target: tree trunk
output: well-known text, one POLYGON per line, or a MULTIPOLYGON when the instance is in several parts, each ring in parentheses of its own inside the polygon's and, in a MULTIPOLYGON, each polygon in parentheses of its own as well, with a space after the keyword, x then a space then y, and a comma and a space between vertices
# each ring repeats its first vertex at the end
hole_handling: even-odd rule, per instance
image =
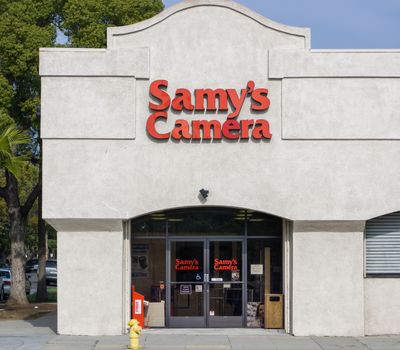
MULTIPOLYGON (((39 247, 38 252, 39 257, 38 270, 38 283, 37 294, 36 301, 47 301, 48 296, 47 294, 46 271, 45 271, 47 256, 47 234, 44 220, 42 218, 42 191, 40 191, 38 197, 38 243, 39 247)), ((42 167, 40 163, 39 175, 41 179, 42 171, 42 167)))
POLYGON ((11 283, 11 292, 7 304, 28 304, 25 287, 26 280, 25 279, 25 249, 24 245, 25 237, 25 230, 26 224, 21 212, 21 208, 9 208, 10 228, 11 252, 11 272, 12 276, 11 283))
POLYGON ((5 198, 7 203, 10 228, 9 237, 10 235, 11 251, 11 290, 9 299, 6 304, 20 304, 18 305, 28 304, 25 287, 26 283, 25 272, 25 241, 27 218, 29 212, 37 196, 40 185, 38 184, 29 195, 24 206, 21 206, 19 198, 19 190, 18 181, 15 176, 6 170, 5 172, 6 178, 6 188, 3 188, 2 191, 6 190, 6 196, 3 192, 3 198, 5 198))
POLYGON ((30 211, 37 197, 40 190, 41 184, 40 179, 38 184, 34 187, 26 200, 25 204, 21 206, 19 198, 19 191, 18 180, 7 170, 5 170, 6 182, 6 186, 0 188, 0 196, 5 199, 7 204, 10 228, 9 232, 11 247, 11 290, 9 299, 7 304, 28 304, 28 300, 26 296, 26 291, 25 287, 26 283, 25 272, 25 241, 27 218, 30 211))

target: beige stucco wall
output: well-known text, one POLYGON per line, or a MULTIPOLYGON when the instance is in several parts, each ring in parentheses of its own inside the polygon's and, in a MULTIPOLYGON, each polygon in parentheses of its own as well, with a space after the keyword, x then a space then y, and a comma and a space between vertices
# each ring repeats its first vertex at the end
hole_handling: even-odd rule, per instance
MULTIPOLYGON (((107 219, 121 222, 142 214, 162 209, 203 205, 197 196, 201 187, 210 190, 206 205, 242 207, 269 213, 294 221, 292 303, 293 332, 298 335, 361 335, 364 327, 364 305, 362 228, 356 223, 400 209, 400 159, 398 99, 400 75, 400 52, 393 50, 375 51, 310 51, 310 33, 308 29, 290 27, 275 23, 229 0, 189 0, 168 9, 156 17, 134 25, 108 29, 108 49, 42 49, 40 53, 40 73, 42 77, 43 215, 59 232, 60 295, 59 302, 59 330, 66 334, 114 334, 122 332, 122 300, 128 291, 123 290, 121 229, 100 221, 107 219), (168 91, 172 96, 176 88, 225 88, 243 89, 249 80, 254 80, 257 87, 268 87, 271 105, 268 111, 261 113, 251 112, 247 100, 238 119, 262 118, 269 121, 273 135, 271 141, 156 142, 147 135, 145 126, 149 113, 149 84, 156 79, 168 79, 168 91), (75 298, 78 290, 88 291, 94 298, 88 303, 75 298), (88 277, 76 277, 69 265, 70 261, 88 277), (108 270, 107 283, 101 270, 92 266, 93 261, 108 270), (111 294, 105 294, 104 287, 110 285, 110 273, 114 284, 111 294), (317 229, 297 221, 317 222, 317 229), (95 307, 101 300, 104 305, 104 312, 95 307), (100 322, 106 314, 112 315, 104 322, 100 322), (100 260, 108 249, 112 253, 100 260)), ((170 129, 177 118, 194 119, 191 113, 178 114, 170 111, 168 122, 157 124, 161 132, 170 129)), ((195 114, 196 118, 225 120, 225 113, 195 114)), ((367 302, 369 310, 373 310, 373 303, 367 302)))
POLYGON ((368 335, 393 334, 400 334, 400 278, 366 278, 364 282, 365 294, 365 334, 368 335))
MULTIPOLYGON (((268 20, 231 1, 186 1, 149 20, 130 26, 108 29, 108 50, 70 49, 45 49, 41 50, 42 100, 42 121, 44 157, 44 216, 48 219, 75 218, 102 218, 127 219, 156 210, 175 207, 200 205, 198 190, 204 187, 211 191, 207 204, 252 208, 293 220, 364 220, 400 209, 400 183, 397 179, 400 168, 399 125, 398 98, 400 75, 396 62, 400 64, 400 51, 366 52, 309 51, 310 34, 307 29, 287 27, 268 20), (270 142, 241 141, 201 142, 154 141, 146 133, 146 121, 151 112, 148 107, 150 83, 157 79, 169 80, 168 91, 172 96, 176 88, 228 88, 243 89, 249 80, 254 80, 257 87, 268 87, 271 105, 268 111, 259 113, 250 110, 247 100, 238 119, 265 118, 270 122, 272 136, 270 142), (149 194, 149 189, 158 196, 156 201, 149 194)), ((170 112, 168 122, 158 122, 157 127, 161 132, 171 129, 178 116, 192 121, 194 114, 170 112)), ((225 120, 227 112, 196 114, 196 118, 225 120)))
POLYGON ((294 222, 292 249, 293 253, 292 290, 292 330, 294 335, 302 336, 307 335, 330 336, 359 336, 364 334, 364 305, 362 296, 364 291, 363 278, 363 236, 364 222, 294 222))
POLYGON ((58 333, 69 335, 117 335, 124 332, 123 324, 125 308, 123 302, 123 236, 121 223, 121 231, 102 231, 71 232, 59 231, 57 235, 58 270, 58 333))

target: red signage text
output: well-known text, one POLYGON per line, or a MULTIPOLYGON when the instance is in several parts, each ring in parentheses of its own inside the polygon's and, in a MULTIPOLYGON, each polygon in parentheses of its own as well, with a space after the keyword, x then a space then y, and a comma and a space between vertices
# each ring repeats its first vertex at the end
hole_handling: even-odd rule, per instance
POLYGON ((175 270, 183 270, 192 271, 199 270, 199 261, 196 259, 185 259, 187 260, 177 258, 175 261, 175 270))
POLYGON ((237 259, 214 259, 214 270, 238 270, 238 264, 237 259))
POLYGON ((169 81, 163 80, 156 80, 151 83, 149 93, 156 103, 149 101, 149 108, 153 113, 148 117, 146 125, 147 132, 152 138, 160 140, 174 139, 179 140, 183 139, 190 140, 218 140, 224 138, 232 140, 239 139, 268 139, 272 137, 268 121, 264 119, 248 119, 236 120, 240 113, 246 99, 250 99, 250 110, 259 112, 268 110, 270 103, 268 96, 268 88, 255 88, 255 84, 252 80, 247 83, 246 87, 238 91, 234 89, 197 89, 192 92, 184 88, 177 88, 172 99, 167 90, 169 81), (190 112, 227 112, 226 119, 221 121, 214 119, 195 120, 189 121, 185 119, 176 119, 175 124, 171 131, 161 133, 159 125, 163 122, 167 122, 169 108, 177 112, 185 111, 190 112))

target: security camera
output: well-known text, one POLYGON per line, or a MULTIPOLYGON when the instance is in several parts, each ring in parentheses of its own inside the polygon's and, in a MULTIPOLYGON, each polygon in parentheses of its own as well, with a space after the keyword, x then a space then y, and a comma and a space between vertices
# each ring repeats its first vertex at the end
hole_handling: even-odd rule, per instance
POLYGON ((208 197, 209 191, 210 190, 202 189, 199 191, 201 196, 205 199, 208 197))

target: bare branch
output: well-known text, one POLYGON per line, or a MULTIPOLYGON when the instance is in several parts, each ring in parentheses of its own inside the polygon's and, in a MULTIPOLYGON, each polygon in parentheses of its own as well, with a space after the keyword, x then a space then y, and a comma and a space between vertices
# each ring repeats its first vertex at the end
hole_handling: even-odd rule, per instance
POLYGON ((41 190, 41 182, 38 182, 32 190, 27 199, 25 203, 21 208, 22 214, 25 218, 27 216, 33 205, 41 190))
POLYGON ((40 160, 38 158, 34 157, 30 157, 29 161, 33 164, 36 165, 40 163, 40 160))
POLYGON ((5 200, 7 200, 7 191, 5 187, 0 187, 0 197, 4 199, 5 200))

